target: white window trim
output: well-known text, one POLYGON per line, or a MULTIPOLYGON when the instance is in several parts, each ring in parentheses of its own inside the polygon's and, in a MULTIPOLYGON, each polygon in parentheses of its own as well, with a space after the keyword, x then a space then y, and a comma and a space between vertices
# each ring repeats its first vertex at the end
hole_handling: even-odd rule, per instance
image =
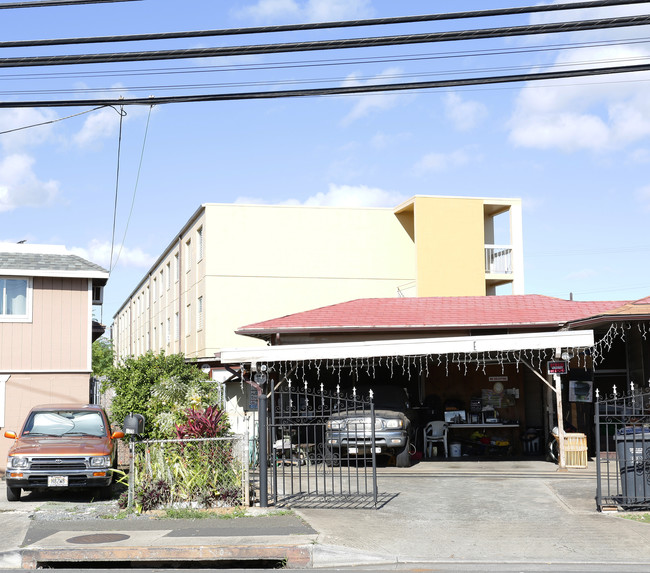
POLYGON ((0 427, 4 428, 5 426, 6 395, 6 383, 10 377, 10 374, 0 374, 0 427))
MULTIPOLYGON (((15 280, 27 280, 26 303, 26 315, 0 315, 0 323, 28 323, 32 322, 33 316, 32 314, 33 310, 33 280, 31 277, 27 277, 9 276, 11 277, 0 276, 0 279, 15 280)), ((0 296, 4 295, 0 292, 0 296)))

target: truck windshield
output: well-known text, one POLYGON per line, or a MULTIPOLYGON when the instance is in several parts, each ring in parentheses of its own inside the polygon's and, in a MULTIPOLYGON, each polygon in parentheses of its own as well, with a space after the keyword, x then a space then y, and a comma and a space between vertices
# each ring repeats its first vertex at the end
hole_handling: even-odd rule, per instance
POLYGON ((105 425, 100 412, 78 411, 67 411, 46 411, 32 412, 26 423, 22 433, 23 436, 45 436, 86 435, 100 437, 106 435, 105 425))

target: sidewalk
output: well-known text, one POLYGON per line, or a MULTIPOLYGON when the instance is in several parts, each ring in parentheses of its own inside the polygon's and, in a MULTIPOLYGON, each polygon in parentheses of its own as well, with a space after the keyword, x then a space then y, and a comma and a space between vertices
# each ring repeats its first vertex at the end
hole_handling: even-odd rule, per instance
POLYGON ((471 566, 482 563, 517 564, 609 564, 642 570, 650 560, 650 525, 621 518, 622 514, 597 512, 595 505, 595 474, 593 468, 558 473, 554 465, 539 461, 456 462, 420 463, 409 469, 383 468, 378 471, 380 492, 385 494, 379 509, 296 509, 290 513, 252 507, 247 518, 186 520, 163 519, 97 519, 102 503, 49 501, 47 497, 15 503, 0 502, 4 534, 0 541, 0 568, 30 568, 40 564, 59 561, 168 561, 188 560, 269 562, 284 563, 289 567, 347 567, 369 565, 395 568, 403 564, 454 564, 471 566))

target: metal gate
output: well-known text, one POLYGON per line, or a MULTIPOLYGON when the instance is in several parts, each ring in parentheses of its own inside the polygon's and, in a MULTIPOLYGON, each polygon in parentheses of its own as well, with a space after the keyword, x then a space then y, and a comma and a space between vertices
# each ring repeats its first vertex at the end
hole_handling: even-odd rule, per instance
POLYGON ((269 420, 267 430, 269 495, 276 506, 307 507, 354 507, 377 508, 377 484, 375 438, 375 414, 371 396, 357 396, 354 389, 349 396, 339 390, 329 393, 322 388, 316 391, 305 386, 299 389, 288 384, 285 388, 275 389, 271 394, 269 402, 269 420), (343 439, 333 439, 333 429, 343 417, 346 421, 343 439))
POLYGON ((596 498, 598 510, 613 508, 629 510, 650 508, 650 388, 635 390, 634 385, 630 384, 632 390, 627 394, 617 394, 615 386, 613 395, 601 398, 596 394, 595 422, 597 485, 597 494, 596 498))

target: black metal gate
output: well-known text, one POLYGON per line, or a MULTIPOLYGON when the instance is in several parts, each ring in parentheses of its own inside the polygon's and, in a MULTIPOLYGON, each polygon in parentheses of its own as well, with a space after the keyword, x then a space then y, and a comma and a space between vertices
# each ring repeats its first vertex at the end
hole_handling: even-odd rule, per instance
POLYGON ((371 397, 356 395, 355 390, 346 395, 340 391, 313 390, 305 386, 297 388, 288 384, 283 388, 272 390, 269 402, 269 419, 267 433, 269 495, 276 506, 307 507, 354 507, 377 508, 377 484, 375 438, 375 413, 371 397), (343 439, 333 439, 333 431, 341 417, 346 419, 343 439))
POLYGON ((650 388, 635 390, 631 383, 632 390, 627 394, 622 395, 615 392, 609 396, 602 397, 596 396, 595 421, 597 485, 597 494, 596 498, 598 510, 613 508, 629 510, 650 508, 650 388))

